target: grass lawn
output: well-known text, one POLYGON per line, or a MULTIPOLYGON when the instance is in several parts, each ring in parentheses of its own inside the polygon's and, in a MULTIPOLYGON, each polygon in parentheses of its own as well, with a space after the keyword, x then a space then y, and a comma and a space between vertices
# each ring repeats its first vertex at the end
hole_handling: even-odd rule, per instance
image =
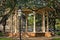
POLYGON ((0 40, 11 40, 11 38, 0 38, 0 40))
POLYGON ((60 40, 60 38, 53 38, 55 39, 51 39, 54 40, 60 40))

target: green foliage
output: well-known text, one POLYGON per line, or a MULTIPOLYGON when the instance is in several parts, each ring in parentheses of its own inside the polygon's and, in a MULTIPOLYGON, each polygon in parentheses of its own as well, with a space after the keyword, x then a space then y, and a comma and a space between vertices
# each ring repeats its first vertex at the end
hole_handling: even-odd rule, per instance
POLYGON ((56 26, 55 24, 56 28, 56 29, 60 29, 60 19, 56 19, 56 26))
POLYGON ((17 5, 17 0, 12 0, 14 1, 10 0, 6 0, 6 6, 12 8, 16 5, 17 5))
POLYGON ((11 7, 12 5, 10 1, 11 0, 6 0, 6 5, 7 7, 11 7))
POLYGON ((2 3, 0 5, 2 4, 2 6, 0 6, 0 13, 1 15, 0 16, 2 16, 6 10, 4 9, 10 8, 11 9, 9 13, 11 13, 17 5, 17 3, 18 5, 17 0, 5 0, 3 3, 3 0, 1 1, 2 3))
POLYGON ((60 35, 60 32, 56 32, 57 35, 60 35))
POLYGON ((33 16, 29 16, 28 19, 28 23, 29 25, 33 25, 34 19, 33 21, 33 16))
POLYGON ((0 36, 3 36, 3 34, 4 33, 0 32, 0 36))

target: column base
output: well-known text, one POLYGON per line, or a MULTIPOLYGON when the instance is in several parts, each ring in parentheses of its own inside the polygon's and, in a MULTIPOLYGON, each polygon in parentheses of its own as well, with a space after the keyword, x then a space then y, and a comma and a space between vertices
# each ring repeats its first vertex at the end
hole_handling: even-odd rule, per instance
POLYGON ((26 35, 30 37, 51 37, 51 35, 52 37, 51 32, 43 32, 45 33, 42 32, 40 33, 28 32, 26 35))
POLYGON ((21 35, 18 33, 8 33, 8 37, 19 37, 21 35))
POLYGON ((51 35, 52 37, 51 32, 45 32, 45 37, 51 37, 51 35))

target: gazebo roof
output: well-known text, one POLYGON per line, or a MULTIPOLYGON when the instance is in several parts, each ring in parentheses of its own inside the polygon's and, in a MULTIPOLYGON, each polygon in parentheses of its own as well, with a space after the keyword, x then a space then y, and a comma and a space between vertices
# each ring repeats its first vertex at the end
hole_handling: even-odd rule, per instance
POLYGON ((54 9, 49 7, 45 7, 45 8, 34 9, 32 10, 28 8, 23 8, 22 11, 23 12, 26 14, 28 14, 34 11, 37 13, 41 13, 41 14, 46 12, 47 10, 47 12, 52 11, 54 11, 54 9))
POLYGON ((23 8, 22 11, 23 13, 28 14, 32 12, 32 10, 27 8, 23 8))

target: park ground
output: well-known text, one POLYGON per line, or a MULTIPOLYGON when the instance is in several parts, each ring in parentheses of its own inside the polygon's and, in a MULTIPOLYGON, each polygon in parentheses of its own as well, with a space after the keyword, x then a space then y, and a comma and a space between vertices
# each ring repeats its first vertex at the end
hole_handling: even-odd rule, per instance
MULTIPOLYGON (((48 37, 50 38, 44 37, 35 37, 25 38, 20 39, 22 40, 60 40, 60 36, 56 36, 52 37, 48 37)), ((16 38, 12 37, 14 38, 4 37, 0 37, 0 40, 20 40, 19 38, 16 38)))

